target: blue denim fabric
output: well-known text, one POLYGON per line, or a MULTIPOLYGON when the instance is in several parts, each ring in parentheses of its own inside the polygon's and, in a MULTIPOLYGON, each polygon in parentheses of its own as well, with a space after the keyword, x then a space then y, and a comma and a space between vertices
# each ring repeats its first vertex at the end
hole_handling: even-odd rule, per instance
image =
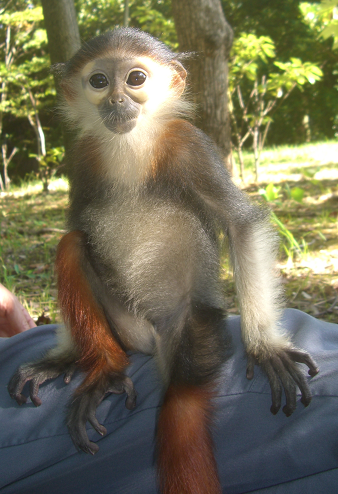
MULTIPOLYGON (((19 364, 39 357, 55 343, 55 326, 45 326, 30 330, 8 339, 0 338, 0 492, 8 494, 93 494, 156 494, 155 440, 156 420, 162 398, 161 382, 152 357, 132 353, 128 374, 132 379, 138 393, 136 410, 129 411, 125 408, 123 395, 109 395, 100 405, 97 412, 98 419, 107 429, 107 435, 102 438, 88 426, 89 439, 99 442, 100 450, 94 457, 77 451, 69 437, 65 423, 65 412, 72 393, 82 378, 78 372, 69 385, 64 385, 62 376, 41 386, 39 395, 42 400, 41 408, 34 407, 30 401, 20 408, 9 396, 6 385, 19 364)), ((288 418, 280 411, 275 417, 269 411, 271 403, 270 388, 265 375, 256 366, 254 380, 248 381, 245 375, 246 361, 240 337, 240 317, 230 317, 226 324, 232 338, 233 353, 226 362, 215 402, 215 420, 214 429, 215 453, 224 494, 254 493, 267 494, 319 494, 336 494, 338 488, 338 325, 321 322, 299 311, 289 309, 284 312, 283 327, 292 334, 294 343, 312 354, 320 368, 320 374, 310 379, 313 398, 308 409, 298 402, 297 410, 288 418)))

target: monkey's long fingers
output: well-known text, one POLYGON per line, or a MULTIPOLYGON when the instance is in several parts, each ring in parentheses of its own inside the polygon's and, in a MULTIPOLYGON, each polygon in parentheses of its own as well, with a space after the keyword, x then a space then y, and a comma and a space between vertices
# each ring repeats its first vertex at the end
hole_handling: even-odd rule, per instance
POLYGON ((87 434, 85 423, 78 423, 77 428, 69 428, 69 432, 75 446, 85 452, 94 455, 99 451, 99 446, 95 443, 89 440, 87 434))
MULTIPOLYGON (((87 417, 87 419, 94 429, 97 432, 102 436, 106 435, 107 431, 105 427, 97 421, 96 414, 97 407, 101 402, 103 399, 106 393, 100 393, 98 389, 93 395, 94 399, 90 400, 88 404, 86 412, 86 416, 84 416, 84 421, 87 417)), ((95 443, 90 443, 93 444, 95 443)))
POLYGON ((301 394, 301 401, 306 408, 310 403, 312 398, 310 389, 307 381, 305 377, 298 366, 289 358, 289 354, 287 353, 281 357, 284 364, 289 373, 300 390, 301 394))
POLYGON ((10 395, 13 400, 14 398, 19 405, 25 404, 27 400, 26 396, 25 396, 21 393, 25 384, 25 380, 21 379, 17 372, 15 373, 11 379, 8 386, 8 390, 10 395))
POLYGON ((69 384, 76 369, 76 365, 74 364, 67 370, 64 376, 64 380, 65 384, 69 384))
POLYGON ((295 411, 297 402, 296 388, 296 384, 292 377, 286 370, 280 357, 278 356, 273 358, 275 368, 280 379, 285 392, 286 402, 285 406, 282 409, 286 416, 289 416, 295 411))
POLYGON ((87 453, 94 455, 99 449, 99 446, 89 440, 86 429, 86 425, 87 419, 93 425, 95 430, 97 425, 99 425, 95 417, 95 412, 98 404, 102 399, 102 393, 99 393, 97 389, 94 393, 91 389, 89 392, 80 395, 75 398, 72 403, 70 409, 67 423, 70 435, 76 447, 87 453))
POLYGON ((26 403, 27 397, 22 394, 23 389, 27 381, 29 381, 32 377, 32 375, 29 368, 25 366, 20 366, 17 370, 11 379, 8 385, 8 390, 11 397, 16 400, 19 405, 26 403))
POLYGON ((124 382, 125 390, 127 397, 125 404, 126 408, 129 410, 135 409, 136 405, 137 391, 136 393, 132 380, 127 377, 124 382))
POLYGON ((281 401, 281 383, 284 390, 286 399, 286 404, 283 408, 283 412, 288 416, 290 416, 296 408, 296 403, 297 399, 296 392, 296 384, 285 365, 282 358, 282 354, 276 354, 261 364, 268 377, 271 389, 272 397, 272 402, 271 411, 274 415, 278 412, 281 401))
POLYGON ((41 383, 40 382, 38 378, 35 378, 30 381, 30 396, 31 400, 36 407, 39 407, 42 403, 41 399, 38 397, 39 387, 41 383))
POLYGON ((319 372, 319 368, 315 362, 309 354, 303 351, 295 349, 289 349, 291 350, 287 350, 287 353, 291 359, 295 362, 297 362, 305 364, 309 369, 308 374, 313 377, 314 376, 319 372))
POLYGON ((270 410, 274 415, 277 414, 281 406, 282 394, 282 386, 280 380, 277 375, 273 367, 268 360, 263 367, 263 369, 266 373, 270 384, 271 392, 272 404, 270 410))
POLYGON ((106 392, 108 392, 116 394, 120 394, 126 392, 127 396, 125 404, 126 408, 130 410, 134 409, 136 405, 136 400, 137 394, 134 388, 133 382, 129 377, 124 377, 119 380, 115 379, 113 383, 106 392))
POLYGON ((253 379, 254 375, 254 367, 257 363, 256 358, 252 355, 248 355, 247 360, 246 378, 250 380, 253 379))
POLYGON ((89 417, 88 416, 88 420, 94 429, 102 436, 106 435, 107 431, 105 427, 101 424, 98 421, 96 417, 95 413, 91 413, 89 417))

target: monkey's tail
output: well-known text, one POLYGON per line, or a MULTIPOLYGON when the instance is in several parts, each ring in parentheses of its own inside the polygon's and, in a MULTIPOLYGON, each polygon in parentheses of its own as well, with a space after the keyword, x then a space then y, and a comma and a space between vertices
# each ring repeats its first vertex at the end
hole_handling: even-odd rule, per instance
POLYGON ((158 441, 158 464, 159 480, 162 494, 221 494, 221 489, 218 477, 216 463, 213 452, 213 445, 210 430, 212 407, 211 401, 213 393, 210 389, 203 387, 169 385, 159 417, 157 437, 158 441))

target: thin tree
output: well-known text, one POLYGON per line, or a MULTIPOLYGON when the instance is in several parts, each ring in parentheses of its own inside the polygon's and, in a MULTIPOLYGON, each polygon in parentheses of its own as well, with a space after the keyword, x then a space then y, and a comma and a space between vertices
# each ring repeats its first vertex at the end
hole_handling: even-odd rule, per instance
POLYGON ((42 4, 45 23, 48 39, 48 44, 51 63, 55 64, 60 62, 64 62, 71 58, 74 54, 81 46, 80 37, 75 8, 73 0, 42 0, 42 4))
MULTIPOLYGON (((51 65, 67 61, 77 52, 81 45, 80 37, 75 7, 73 0, 42 0, 42 4, 45 23, 48 39, 48 43, 51 65)), ((68 129, 63 128, 63 134, 65 150, 66 163, 71 149, 75 134, 68 129)), ((59 94, 57 74, 54 77, 57 93, 59 94)))

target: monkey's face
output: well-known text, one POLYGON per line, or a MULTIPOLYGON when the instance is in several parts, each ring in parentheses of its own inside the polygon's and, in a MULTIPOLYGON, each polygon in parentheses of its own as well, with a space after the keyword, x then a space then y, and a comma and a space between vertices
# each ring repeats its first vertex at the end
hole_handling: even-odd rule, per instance
POLYGON ((162 65, 147 57, 143 57, 135 59, 121 58, 111 58, 107 57, 90 62, 84 66, 81 72, 81 87, 79 92, 85 97, 86 107, 89 103, 92 110, 96 108, 101 121, 108 130, 117 134, 129 133, 137 124, 140 119, 156 113, 171 100, 179 98, 184 88, 185 71, 178 62, 168 65, 162 65))

